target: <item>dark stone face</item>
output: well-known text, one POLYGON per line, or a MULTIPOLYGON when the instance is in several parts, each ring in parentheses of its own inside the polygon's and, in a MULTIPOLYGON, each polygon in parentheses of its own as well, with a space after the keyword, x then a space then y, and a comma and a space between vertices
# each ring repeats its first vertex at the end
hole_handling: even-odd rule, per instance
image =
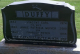
POLYGON ((76 38, 77 34, 76 36, 75 20, 74 13, 75 13, 73 9, 72 11, 70 8, 60 5, 58 5, 43 3, 23 3, 25 4, 12 5, 6 6, 3 10, 2 8, 3 22, 3 30, 4 36, 6 40, 6 42, 13 42, 11 41, 20 42, 20 41, 27 42, 27 41, 31 42, 29 41, 34 42, 36 41, 43 42, 41 41, 46 42, 59 43, 57 42, 68 44, 75 44, 76 42, 76 38))

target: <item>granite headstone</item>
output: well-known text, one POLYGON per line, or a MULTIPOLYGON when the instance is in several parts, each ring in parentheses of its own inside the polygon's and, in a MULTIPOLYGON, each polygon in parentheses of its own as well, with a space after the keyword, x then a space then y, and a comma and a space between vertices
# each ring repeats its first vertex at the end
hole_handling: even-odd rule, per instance
POLYGON ((6 42, 24 43, 24 42, 28 43, 26 42, 37 42, 52 43, 67 44, 75 44, 76 42, 77 36, 76 32, 75 19, 75 7, 70 5, 70 4, 64 2, 52 1, 22 1, 20 2, 14 2, 5 7, 1 9, 3 18, 3 32, 5 39, 6 42))

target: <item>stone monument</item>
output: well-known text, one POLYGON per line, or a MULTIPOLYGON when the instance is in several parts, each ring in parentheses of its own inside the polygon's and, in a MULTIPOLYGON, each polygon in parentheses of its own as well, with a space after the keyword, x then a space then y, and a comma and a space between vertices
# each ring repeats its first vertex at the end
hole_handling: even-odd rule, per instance
POLYGON ((69 4, 64 2, 52 1, 41 1, 43 0, 37 1, 39 0, 35 1, 32 0, 28 1, 24 1, 18 2, 14 2, 5 7, 1 9, 3 18, 3 32, 5 40, 4 38, 0 43, 0 54, 80 54, 80 39, 78 39, 77 38, 75 23, 75 10, 74 6, 72 6, 69 4), (76 47, 64 47, 64 45, 62 46, 53 46, 55 45, 53 43, 57 44, 58 45, 63 44, 68 45, 72 45, 76 44, 76 45, 76 47), (43 43, 43 45, 41 44, 42 45, 37 45, 36 43, 43 43), (28 44, 30 43, 34 43, 35 44, 28 44), (29 43, 27 44, 23 44, 24 43, 29 43), (48 45, 49 44, 53 44, 53 45, 48 45), (77 43, 76 43, 76 39, 77 39, 77 43), (12 44, 15 43, 16 43, 16 44, 12 44), (22 43, 20 44, 17 43, 22 43), (45 43, 46 45, 44 45, 45 43))
POLYGON ((30 42, 35 43, 47 43, 51 44, 49 43, 62 44, 70 44, 72 45, 76 43, 77 36, 76 32, 75 21, 75 7, 70 5, 70 4, 64 2, 52 1, 42 1, 42 0, 40 1, 36 0, 38 1, 34 0, 35 1, 29 0, 31 1, 24 1, 18 2, 14 2, 5 7, 1 9, 3 18, 3 33, 5 38, 5 42, 8 43, 32 43, 30 42))

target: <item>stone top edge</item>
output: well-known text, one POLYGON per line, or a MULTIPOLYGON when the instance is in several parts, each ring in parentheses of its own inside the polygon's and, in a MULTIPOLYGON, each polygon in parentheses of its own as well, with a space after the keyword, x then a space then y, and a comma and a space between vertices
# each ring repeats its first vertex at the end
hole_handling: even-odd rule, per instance
MULTIPOLYGON (((16 5, 28 3, 44 3, 56 5, 59 5, 70 8, 71 10, 75 10, 75 7, 71 5, 68 3, 66 3, 62 1, 57 1, 45 0, 47 1, 43 0, 27 0, 29 1, 24 1, 14 2, 6 6, 15 5, 16 5)), ((6 7, 2 8, 3 9, 6 7)))

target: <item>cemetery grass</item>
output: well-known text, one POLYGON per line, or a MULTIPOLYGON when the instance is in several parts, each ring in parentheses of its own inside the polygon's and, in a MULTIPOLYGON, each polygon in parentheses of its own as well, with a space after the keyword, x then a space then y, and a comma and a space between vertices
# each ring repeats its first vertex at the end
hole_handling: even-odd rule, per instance
MULTIPOLYGON (((58 1, 64 1, 68 3, 70 3, 70 4, 75 6, 75 19, 77 32, 77 38, 80 38, 80 9, 79 4, 80 6, 80 0, 55 0, 58 1)), ((1 10, 1 9, 2 8, 11 3, 15 1, 22 1, 20 0, 0 0, 0 9, 1 10)), ((3 22, 1 13, 2 12, 0 11, 0 41, 3 37, 3 23, 1 22, 3 22)))

